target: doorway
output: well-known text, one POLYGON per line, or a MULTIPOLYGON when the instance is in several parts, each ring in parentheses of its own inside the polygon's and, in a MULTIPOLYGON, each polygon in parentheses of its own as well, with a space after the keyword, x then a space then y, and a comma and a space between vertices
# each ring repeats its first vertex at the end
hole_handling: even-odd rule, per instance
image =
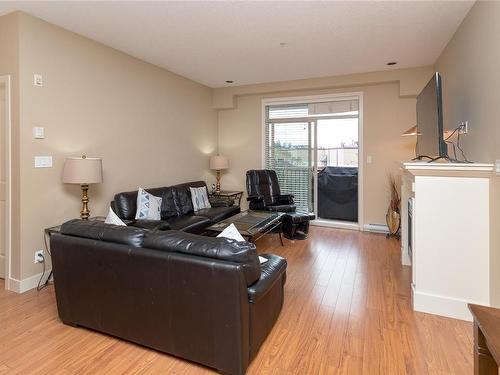
POLYGON ((263 100, 264 122, 264 140, 263 160, 264 168, 276 170, 283 193, 294 194, 297 209, 314 213, 317 217, 313 224, 354 229, 363 228, 362 201, 362 133, 362 93, 351 93, 341 95, 263 100))
POLYGON ((10 198, 11 192, 10 181, 11 167, 10 169, 11 157, 11 144, 10 137, 11 131, 10 76, 0 76, 0 279, 5 280, 5 289, 10 290, 10 279, 11 275, 10 258, 11 247, 10 228, 11 221, 10 216, 11 211, 10 204, 11 200, 10 198))

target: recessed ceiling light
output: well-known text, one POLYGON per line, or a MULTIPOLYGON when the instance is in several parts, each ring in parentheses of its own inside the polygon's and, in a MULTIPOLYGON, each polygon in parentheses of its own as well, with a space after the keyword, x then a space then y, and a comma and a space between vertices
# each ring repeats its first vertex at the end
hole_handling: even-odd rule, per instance
POLYGON ((386 65, 390 66, 395 65, 398 63, 396 62, 388 62, 386 65))
POLYGON ((226 80, 225 82, 229 84, 233 83, 235 81, 231 80, 226 80))

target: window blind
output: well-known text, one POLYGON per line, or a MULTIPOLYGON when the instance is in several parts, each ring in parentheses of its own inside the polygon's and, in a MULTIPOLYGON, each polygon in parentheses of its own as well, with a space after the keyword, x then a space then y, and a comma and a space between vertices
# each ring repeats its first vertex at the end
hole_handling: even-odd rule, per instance
POLYGON ((312 202, 311 185, 312 180, 310 135, 311 127, 308 122, 302 122, 278 123, 266 122, 265 152, 266 168, 275 170, 279 181, 282 194, 294 194, 297 208, 306 211, 310 211, 312 202))

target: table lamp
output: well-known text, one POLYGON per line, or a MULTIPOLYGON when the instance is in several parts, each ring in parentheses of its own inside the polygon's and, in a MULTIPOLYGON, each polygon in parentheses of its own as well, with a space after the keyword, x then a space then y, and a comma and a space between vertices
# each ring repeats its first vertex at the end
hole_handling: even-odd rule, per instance
POLYGON ((102 158, 89 158, 84 155, 81 157, 77 157, 67 158, 64 165, 62 179, 63 183, 73 184, 77 184, 81 185, 82 193, 82 209, 80 213, 81 219, 86 220, 89 218, 90 214, 88 207, 89 199, 87 194, 89 186, 89 184, 102 183, 103 180, 102 175, 102 158))
POLYGON ((215 155, 217 156, 211 156, 210 159, 210 169, 212 170, 216 170, 216 193, 220 193, 221 189, 220 183, 221 175, 221 170, 227 169, 229 165, 229 161, 227 157, 225 156, 215 155))

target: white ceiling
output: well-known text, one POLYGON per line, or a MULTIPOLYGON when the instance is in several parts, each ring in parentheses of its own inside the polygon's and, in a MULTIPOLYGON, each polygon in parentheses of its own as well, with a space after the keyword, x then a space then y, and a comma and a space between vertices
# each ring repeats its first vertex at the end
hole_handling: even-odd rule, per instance
POLYGON ((40 1, 36 2, 0 2, 0 14, 21 10, 186 77, 212 87, 228 86, 224 80, 234 80, 234 85, 298 79, 428 65, 433 64, 473 4, 473 1, 392 1, 388 2, 320 1, 289 2, 285 1, 251 1, 151 2, 40 1), (396 67, 385 66, 388 61, 398 61, 396 67))

